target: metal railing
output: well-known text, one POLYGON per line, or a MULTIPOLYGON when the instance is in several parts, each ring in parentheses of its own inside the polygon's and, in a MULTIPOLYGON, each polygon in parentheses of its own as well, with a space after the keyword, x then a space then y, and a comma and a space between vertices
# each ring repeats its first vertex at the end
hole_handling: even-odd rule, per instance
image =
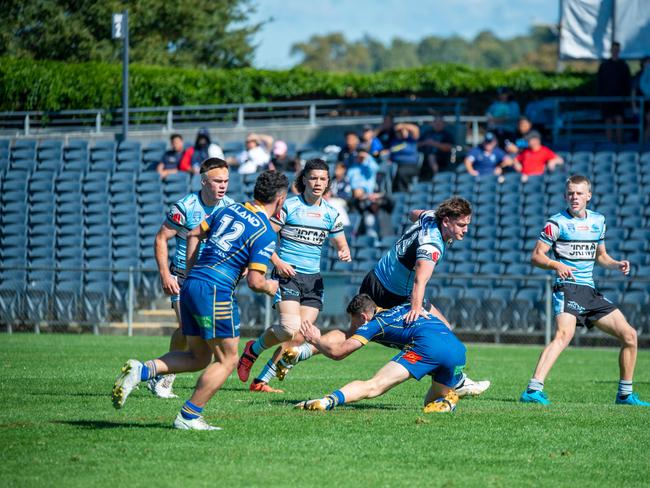
MULTIPOLYGON (((467 100, 462 98, 374 98, 370 99, 342 99, 233 104, 198 105, 129 108, 129 124, 140 130, 163 130, 169 132, 176 129, 198 125, 207 125, 211 127, 242 128, 273 124, 319 126, 355 123, 374 123, 388 113, 414 120, 420 117, 430 118, 433 110, 439 112, 459 123, 467 100)), ((75 131, 99 134, 110 129, 117 129, 121 126, 123 113, 121 109, 90 109, 82 110, 0 112, 0 130, 12 130, 24 136, 45 132, 50 133, 75 131)))
MULTIPOLYGON (((89 328, 97 335, 103 327, 116 323, 126 323, 126 333, 132 336, 136 318, 155 306, 169 310, 169 303, 161 291, 157 269, 132 267, 126 268, 80 268, 16 267, 0 267, 0 323, 9 334, 16 328, 31 330, 38 335, 43 327, 64 331, 70 326, 89 328), (64 278, 68 283, 54 285, 64 278)), ((550 342, 554 327, 552 308, 552 288, 554 276, 550 274, 522 275, 436 274, 431 282, 426 295, 448 319, 456 331, 475 340, 497 342, 550 342), (512 297, 508 299, 497 298, 487 291, 493 286, 511 284, 512 297), (515 291, 522 287, 539 290, 534 300, 518 298, 515 291), (464 291, 455 298, 442 289, 463 287, 464 291), (480 287, 487 292, 484 298, 478 299, 469 290, 480 287)), ((321 328, 347 328, 348 320, 345 310, 347 302, 356 294, 365 272, 324 272, 325 289, 324 308, 319 318, 321 328)), ((242 330, 257 333, 271 325, 276 318, 269 296, 252 293, 243 282, 237 290, 242 330)), ((638 331, 640 339, 650 340, 650 304, 624 303, 618 304, 638 331)), ((600 285, 636 282, 650 284, 650 277, 619 278, 609 277, 598 280, 600 285)), ((168 318, 168 326, 176 327, 175 317, 172 313, 168 318)))

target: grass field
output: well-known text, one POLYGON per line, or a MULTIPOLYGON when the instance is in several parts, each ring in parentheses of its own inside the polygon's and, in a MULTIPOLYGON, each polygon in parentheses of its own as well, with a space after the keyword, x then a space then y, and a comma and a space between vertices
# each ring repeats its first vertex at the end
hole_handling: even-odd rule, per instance
MULTIPOLYGON (((0 485, 5 486, 502 486, 650 486, 650 410, 613 405, 617 376, 617 351, 612 349, 575 349, 566 351, 547 382, 547 391, 554 404, 549 407, 521 405, 516 400, 529 377, 540 349, 536 347, 469 346, 468 373, 475 379, 491 378, 494 386, 480 398, 461 401, 455 414, 422 415, 420 403, 428 382, 410 381, 379 398, 325 413, 295 411, 291 407, 294 402, 323 395, 353 379, 370 377, 394 352, 372 344, 341 363, 318 357, 298 366, 283 384, 287 391, 284 395, 251 394, 233 375, 205 410, 207 420, 226 429, 220 432, 175 431, 169 427, 182 402, 190 394, 197 374, 180 376, 175 385, 179 400, 155 400, 144 387, 132 394, 122 411, 113 410, 109 395, 114 377, 125 358, 151 359, 166 349, 166 338, 51 335, 0 335, 0 436, 1 442, 0 485)), ((639 353, 635 386, 641 397, 650 400, 650 350, 639 353)))

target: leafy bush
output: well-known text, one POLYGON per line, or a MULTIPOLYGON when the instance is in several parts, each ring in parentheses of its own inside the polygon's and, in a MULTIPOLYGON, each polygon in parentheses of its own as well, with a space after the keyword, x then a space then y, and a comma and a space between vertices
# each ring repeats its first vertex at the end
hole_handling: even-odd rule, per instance
MULTIPOLYGON (((593 75, 576 73, 553 74, 526 69, 504 71, 500 70, 476 69, 454 64, 437 64, 419 68, 392 70, 369 74, 320 72, 297 68, 284 71, 259 70, 250 68, 227 70, 200 70, 138 65, 130 65, 130 105, 135 107, 280 101, 297 99, 393 97, 418 96, 467 97, 470 101, 470 109, 478 110, 493 97, 495 88, 505 85, 513 89, 516 97, 523 101, 534 95, 588 95, 593 93, 594 82, 593 75)), ((34 110, 54 111, 68 109, 99 108, 115 108, 121 106, 121 65, 101 63, 69 63, 50 61, 36 61, 5 57, 0 59, 0 111, 34 110)))

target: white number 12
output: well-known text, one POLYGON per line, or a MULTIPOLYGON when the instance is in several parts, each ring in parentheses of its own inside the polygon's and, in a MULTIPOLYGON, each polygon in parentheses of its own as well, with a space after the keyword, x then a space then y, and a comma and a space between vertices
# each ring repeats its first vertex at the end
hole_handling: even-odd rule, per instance
POLYGON ((216 239, 214 244, 224 251, 229 251, 232 246, 232 242, 241 236, 245 229, 245 225, 240 222, 233 222, 233 216, 224 216, 217 230, 212 237, 216 239), (232 222, 232 228, 227 233, 226 231, 232 222))

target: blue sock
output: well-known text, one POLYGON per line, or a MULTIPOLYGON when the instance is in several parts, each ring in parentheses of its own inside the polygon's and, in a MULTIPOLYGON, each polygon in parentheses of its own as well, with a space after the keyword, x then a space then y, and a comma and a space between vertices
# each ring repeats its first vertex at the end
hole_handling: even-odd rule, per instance
POLYGON ((617 391, 618 396, 624 399, 628 397, 629 395, 633 393, 633 386, 632 381, 621 380, 620 379, 618 389, 618 393, 617 391))
POLYGON ((203 408, 197 406, 192 403, 188 399, 185 403, 181 409, 180 413, 184 419, 189 420, 195 419, 200 417, 203 410, 203 408))
POLYGON ((143 363, 141 371, 141 381, 146 381, 156 376, 157 376, 155 362, 152 360, 143 363))
POLYGON ((334 403, 333 406, 342 405, 345 403, 345 398, 343 394, 340 390, 335 390, 331 395, 327 396, 332 399, 334 403))
POLYGON ((304 343, 298 348, 300 352, 298 357, 298 361, 303 361, 313 356, 313 353, 311 347, 308 343, 304 343))
POLYGON ((536 391, 543 391, 544 386, 544 382, 533 378, 529 381, 527 389, 529 390, 536 391))
POLYGON ((251 346, 251 352, 257 356, 263 351, 268 348, 267 347, 264 342, 263 337, 264 336, 260 336, 251 346))
POLYGON ((277 371, 276 366, 271 358, 265 365, 260 374, 255 378, 254 382, 256 383, 263 382, 268 384, 272 378, 276 376, 277 371))

